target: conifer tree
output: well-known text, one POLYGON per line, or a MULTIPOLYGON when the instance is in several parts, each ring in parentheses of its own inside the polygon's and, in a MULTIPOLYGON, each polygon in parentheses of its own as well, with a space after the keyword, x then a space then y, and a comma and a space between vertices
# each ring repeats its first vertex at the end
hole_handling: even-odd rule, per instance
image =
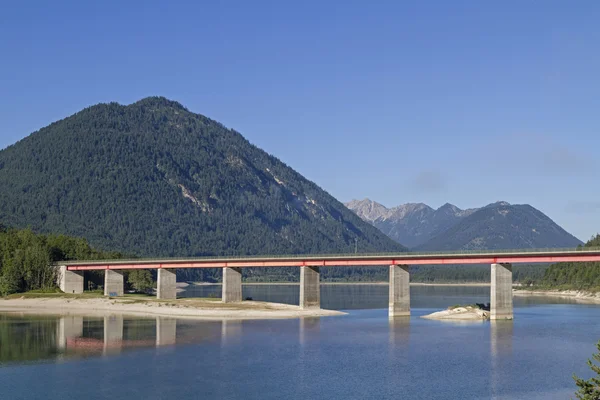
POLYGON ((575 375, 573 377, 579 389, 576 393, 577 398, 581 400, 600 400, 600 366, 593 362, 600 363, 600 340, 596 345, 598 352, 592 355, 592 359, 588 359, 587 363, 590 368, 596 375, 587 380, 580 378, 575 375))

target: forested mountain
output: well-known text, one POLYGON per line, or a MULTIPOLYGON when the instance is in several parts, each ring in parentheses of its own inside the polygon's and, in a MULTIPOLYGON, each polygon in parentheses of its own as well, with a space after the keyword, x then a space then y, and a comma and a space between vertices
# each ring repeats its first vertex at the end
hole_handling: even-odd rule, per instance
POLYGON ((462 210, 448 203, 436 210, 422 203, 403 205, 389 209, 368 199, 359 201, 355 200, 345 204, 366 221, 377 227, 393 239, 399 241, 416 251, 461 250, 562 247, 574 247, 583 243, 567 232, 540 211, 528 205, 514 205, 504 202, 497 202, 481 208, 462 210))
POLYGON ((415 250, 433 251, 446 250, 509 249, 532 248, 548 248, 575 247, 583 243, 580 240, 568 233, 543 213, 529 205, 511 205, 505 202, 497 202, 479 209, 461 220, 449 229, 433 238, 421 246, 417 246, 415 250))
POLYGON ((327 193, 276 158, 249 143, 241 134, 201 115, 192 113, 178 103, 159 97, 151 97, 127 106, 114 103, 92 106, 40 130, 0 152, 0 222, 12 227, 29 227, 39 232, 68 234, 86 238, 94 247, 143 256, 183 256, 353 252, 356 238, 360 251, 400 251, 404 248, 358 217, 327 193))

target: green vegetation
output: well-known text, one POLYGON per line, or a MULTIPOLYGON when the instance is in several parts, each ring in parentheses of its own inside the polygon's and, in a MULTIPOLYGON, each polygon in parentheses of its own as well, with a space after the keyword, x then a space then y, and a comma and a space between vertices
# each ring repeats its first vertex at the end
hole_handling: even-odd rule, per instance
MULTIPOLYGON (((324 253, 352 253, 356 242, 359 252, 400 251, 404 248, 361 219, 320 188, 277 159, 251 144, 238 133, 201 115, 192 113, 178 103, 154 96, 124 107, 115 103, 96 105, 46 127, 0 152, 0 222, 18 228, 31 227, 35 232, 48 233, 47 240, 63 237, 56 233, 86 238, 91 245, 144 257, 324 253)), ((50 287, 53 279, 45 269, 35 269, 49 260, 104 258, 100 254, 92 255, 90 245, 84 239, 69 239, 76 242, 68 246, 48 244, 41 239, 40 243, 27 248, 27 252, 9 251, 11 261, 1 262, 0 294, 50 287)), ((421 266, 412 268, 412 280, 416 282, 489 282, 489 266, 421 266)), ((357 267, 353 268, 322 268, 322 280, 332 282, 348 281, 353 282, 387 281, 387 267, 357 267)), ((299 268, 244 268, 244 279, 249 282, 266 281, 298 281, 299 268)), ((179 281, 221 281, 220 269, 182 269, 177 272, 179 281)), ((151 272, 136 272, 125 280, 137 291, 149 290, 151 272)), ((541 269, 514 267, 515 281, 541 279, 541 269)), ((102 286, 102 273, 86 273, 84 287, 93 290, 102 286)))
MULTIPOLYGON (((579 262, 575 263, 559 263, 551 265, 546 271, 540 282, 535 283, 535 288, 540 289, 575 290, 582 290, 594 292, 600 291, 600 263, 596 262, 579 262)), ((583 247, 600 247, 600 235, 596 235, 587 242, 583 247)))
POLYGON ((596 345, 598 352, 593 354, 592 358, 594 361, 588 359, 587 364, 595 375, 591 378, 587 380, 580 378, 575 375, 573 377, 579 389, 576 394, 577 398, 581 400, 600 400, 600 366, 599 366, 593 362, 600 362, 600 340, 596 345))
POLYGON ((14 229, 8 229, 0 227, 0 295, 7 295, 13 293, 31 291, 35 294, 44 294, 56 292, 56 274, 53 268, 49 267, 51 263, 64 260, 76 260, 119 258, 122 254, 111 252, 103 252, 92 249, 85 239, 74 238, 62 235, 38 235, 27 229, 20 230, 14 229))
MULTIPOLYGON (((65 234, 87 238, 92 245, 146 257, 352 252, 357 238, 359 251, 402 251, 402 247, 362 220, 330 195, 283 163, 250 143, 240 134, 202 115, 191 113, 180 104, 163 98, 153 97, 125 106, 114 103, 96 105, 46 127, 0 152, 0 222, 13 227, 30 227, 36 232, 65 234)), ((191 271, 181 273, 180 279, 199 278, 191 271)))
POLYGON ((136 292, 140 293, 144 293, 150 290, 155 287, 153 277, 150 271, 146 270, 133 270, 128 272, 127 280, 129 284, 136 292))
POLYGON ((415 247, 416 251, 442 250, 503 249, 556 247, 575 247, 581 244, 580 240, 571 235, 540 211, 529 205, 513 205, 503 202, 498 202, 481 208, 423 244, 415 247))

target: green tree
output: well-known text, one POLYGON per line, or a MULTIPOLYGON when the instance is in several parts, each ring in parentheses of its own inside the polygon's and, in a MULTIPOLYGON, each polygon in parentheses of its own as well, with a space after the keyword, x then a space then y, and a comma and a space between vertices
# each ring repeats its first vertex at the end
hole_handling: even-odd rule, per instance
POLYGON ((154 283, 150 271, 146 270, 131 270, 128 275, 128 281, 131 286, 138 292, 145 292, 154 287, 154 283))
POLYGON ((581 400, 600 400, 600 366, 599 366, 593 362, 600 362, 600 340, 596 345, 599 353, 594 353, 592 357, 594 361, 588 359, 587 363, 590 369, 597 375, 587 380, 580 378, 575 375, 573 377, 579 389, 576 393, 577 398, 581 400))
POLYGON ((4 267, 2 273, 0 276, 0 295, 4 296, 21 291, 22 289, 22 274, 14 264, 10 262, 4 262, 4 267))
MULTIPOLYGON (((56 271, 51 265, 57 261, 77 259, 79 260, 92 259, 122 258, 120 253, 107 253, 92 249, 85 239, 71 237, 60 235, 42 235, 34 233, 31 229, 6 229, 0 225, 0 295, 7 295, 13 293, 32 290, 48 290, 56 287, 56 271)), ((99 272, 90 271, 86 274, 88 280, 98 281, 99 272)))

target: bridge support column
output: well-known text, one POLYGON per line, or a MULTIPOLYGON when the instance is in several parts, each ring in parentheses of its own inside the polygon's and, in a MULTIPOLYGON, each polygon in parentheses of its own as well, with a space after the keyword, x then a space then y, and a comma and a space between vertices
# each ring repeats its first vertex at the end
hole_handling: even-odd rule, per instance
POLYGON ((107 296, 124 296, 124 278, 123 273, 117 270, 113 270, 107 269, 105 272, 104 295, 107 296))
POLYGON ((312 308, 320 308, 320 274, 319 267, 307 266, 301 266, 300 283, 300 299, 299 304, 302 309, 312 308))
POLYGON ((240 268, 223 267, 222 288, 222 300, 224 303, 241 302, 242 300, 242 273, 240 268))
POLYGON ((513 319, 512 277, 512 264, 491 264, 491 284, 490 319, 492 320, 513 319))
POLYGON ((410 316, 410 288, 409 284, 410 280, 409 269, 409 265, 391 265, 390 267, 389 280, 389 318, 404 316, 410 316))
POLYGON ((59 287, 64 293, 75 294, 82 294, 84 287, 84 282, 83 271, 69 271, 66 266, 57 266, 57 283, 59 287))
POLYGON ((167 300, 170 299, 176 299, 177 290, 176 287, 176 274, 175 269, 167 269, 159 268, 157 274, 157 299, 167 300))

